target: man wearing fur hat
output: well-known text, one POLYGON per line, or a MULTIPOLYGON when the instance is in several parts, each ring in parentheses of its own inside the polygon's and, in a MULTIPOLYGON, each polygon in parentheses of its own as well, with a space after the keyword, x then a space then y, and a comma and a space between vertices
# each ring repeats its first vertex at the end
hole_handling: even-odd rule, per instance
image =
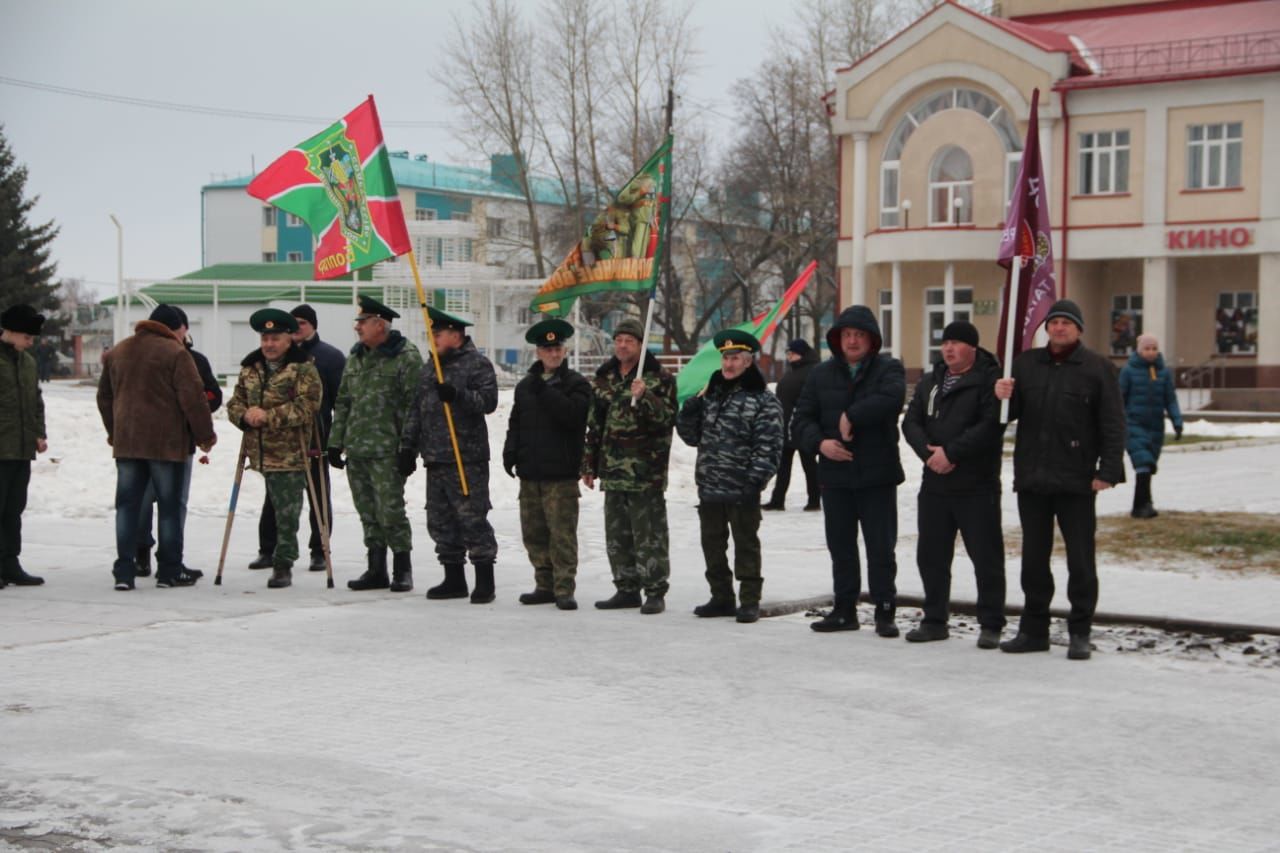
POLYGON ((256 311, 250 318, 251 327, 260 334, 260 347, 243 358, 237 384, 226 409, 229 420, 245 432, 250 467, 263 475, 278 533, 273 555, 273 573, 267 588, 281 588, 291 586, 293 564, 299 556, 297 536, 303 496, 307 489, 308 451, 313 447, 314 419, 321 404, 323 391, 320 375, 308 356, 293 341, 291 335, 297 331, 296 319, 284 311, 269 308, 256 311))
POLYGON ((665 499, 672 431, 678 410, 675 378, 643 347, 643 324, 631 317, 619 322, 613 336, 615 355, 598 369, 593 384, 593 400, 588 417, 586 442, 582 466, 582 482, 590 489, 598 482, 604 494, 606 547, 616 589, 614 596, 594 604, 600 610, 639 608, 643 614, 663 613, 670 571, 669 536, 665 499))
POLYGON ((1086 348, 1082 343, 1083 315, 1076 303, 1065 299, 1055 302, 1046 317, 1049 346, 1024 351, 1012 363, 1012 378, 995 381, 995 397, 1010 400, 1009 418, 1019 420, 1014 451, 1014 481, 1023 536, 1021 576, 1025 605, 1016 637, 1000 644, 1001 651, 1013 653, 1049 651, 1049 611, 1055 588, 1050 566, 1055 519, 1061 530, 1067 554, 1069 614, 1069 659, 1082 660, 1091 657, 1090 631, 1099 591, 1095 560, 1096 494, 1124 481, 1123 457, 1126 431, 1123 405, 1115 370, 1107 358, 1086 348))
POLYGON ((867 306, 855 305, 844 310, 826 336, 832 356, 814 368, 796 404, 792 427, 797 445, 805 452, 818 453, 826 540, 832 563, 834 599, 832 612, 810 627, 822 633, 859 629, 857 606, 862 582, 857 543, 859 526, 866 545, 868 589, 875 608, 875 630, 880 637, 892 638, 900 633, 895 623, 896 593, 897 487, 904 479, 898 448, 898 420, 906 395, 904 367, 899 360, 881 352, 882 338, 875 316, 867 306))
POLYGON ((42 329, 45 318, 27 304, 15 304, 0 314, 0 585, 31 586, 43 584, 43 578, 28 574, 20 564, 21 540, 21 516, 26 506, 32 459, 48 450, 43 401, 40 391, 36 361, 29 351, 42 329))
POLYGON ((134 590, 140 512, 148 483, 153 484, 157 501, 158 535, 156 585, 161 588, 193 586, 201 574, 183 566, 182 492, 186 466, 193 444, 207 452, 216 442, 210 409, 196 364, 175 331, 182 325, 181 317, 171 305, 159 305, 149 319, 137 323, 135 333, 105 353, 96 401, 117 466, 116 509, 117 558, 112 568, 116 590, 134 590))
POLYGON ((758 533, 761 517, 760 494, 776 470, 783 445, 782 409, 753 360, 761 345, 752 334, 734 328, 716 333, 712 341, 721 354, 722 367, 712 375, 705 389, 687 400, 678 415, 676 429, 685 443, 698 449, 695 472, 702 546, 711 599, 693 610, 698 617, 735 617, 740 624, 757 622, 762 587, 760 543, 758 533), (731 572, 727 552, 731 533, 734 545, 734 560, 731 572), (740 585, 735 603, 733 583, 735 575, 740 585))
POLYGON ((979 347, 979 330, 969 322, 958 320, 947 325, 942 334, 941 360, 919 381, 902 423, 903 436, 924 464, 918 503, 917 563, 925 593, 923 621, 905 635, 909 642, 947 640, 951 569, 957 531, 976 570, 977 613, 980 629, 978 648, 996 649, 1004 624, 1005 578, 1000 479, 1004 428, 999 419, 1000 405, 994 395, 994 381, 1000 377, 1000 366, 992 354, 979 347))

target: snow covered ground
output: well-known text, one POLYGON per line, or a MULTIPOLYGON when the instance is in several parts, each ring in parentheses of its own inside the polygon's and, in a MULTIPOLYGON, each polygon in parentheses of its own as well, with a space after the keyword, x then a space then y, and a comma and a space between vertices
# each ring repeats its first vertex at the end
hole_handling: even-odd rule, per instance
MULTIPOLYGON (((254 555, 261 479, 247 474, 223 586, 211 586, 240 433, 219 416, 220 443, 193 478, 186 562, 207 572, 195 589, 112 592, 114 470, 89 388, 46 385, 51 450, 34 465, 23 564, 48 580, 44 587, 0 590, 0 849, 409 850, 1276 850, 1280 691, 1275 637, 1225 645, 1128 629, 1098 630, 1093 661, 1069 664, 1062 651, 1018 657, 979 651, 959 623, 951 641, 919 647, 862 632, 819 637, 801 613, 745 626, 688 615, 706 596, 694 508, 693 451, 675 441, 669 502, 673 563, 667 614, 595 612, 589 602, 611 593, 597 492, 583 495, 578 612, 517 604, 533 577, 520 545, 515 483, 493 466, 493 523, 500 539, 497 603, 425 602, 421 593, 438 578, 422 514, 423 474, 410 480, 417 591, 408 595, 348 592, 344 582, 363 570, 358 524, 342 474, 335 476, 336 590, 325 590, 323 576, 297 572, 292 590, 267 591, 265 574, 244 569, 254 555)), ((1191 423, 1188 432, 1254 440, 1170 447, 1154 489, 1161 509, 1280 512, 1280 425, 1191 423)), ((1280 580, 1184 563, 1169 572, 1156 554, 1101 564, 1101 610, 1279 626, 1280 580)), ((830 591, 820 513, 804 513, 800 472, 786 513, 765 515, 765 602, 812 597, 830 591)), ((899 589, 920 593, 914 566, 916 465, 910 460, 900 498, 899 589)), ((1132 493, 1126 486, 1100 496, 1100 514, 1127 512, 1132 493)), ((971 569, 957 554, 954 597, 972 600, 971 569)), ((501 446, 510 391, 490 421, 493 445, 501 446)), ((1005 526, 1017 527, 1012 494, 1005 497, 1005 526)), ((1018 601, 1016 563, 1009 563, 1010 601, 1018 601)))

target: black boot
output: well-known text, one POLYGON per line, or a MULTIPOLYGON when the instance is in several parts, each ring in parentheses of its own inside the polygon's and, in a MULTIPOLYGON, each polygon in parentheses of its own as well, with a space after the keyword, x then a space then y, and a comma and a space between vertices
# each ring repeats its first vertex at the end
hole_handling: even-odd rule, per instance
POLYGON ((272 576, 267 583, 267 587, 271 589, 283 588, 291 586, 291 566, 274 566, 272 576))
POLYGON ((1132 517, 1142 519, 1154 518, 1158 515, 1152 504, 1151 489, 1151 482, 1152 474, 1148 472, 1138 472, 1136 478, 1133 508, 1131 512, 1132 517))
POLYGON ((595 608, 605 610, 638 608, 642 606, 641 597, 639 591, 627 591, 617 590, 613 596, 605 600, 595 602, 595 608))
POLYGON ((1067 657, 1072 660, 1090 660, 1092 647, 1090 641, 1090 635, 1086 633, 1070 635, 1067 657))
POLYGON ((311 554, 308 570, 312 572, 322 572, 327 571, 327 567, 324 554, 321 552, 311 554))
POLYGON ((3 575, 4 581, 7 585, 22 586, 31 586, 42 585, 44 581, 43 577, 34 576, 29 574, 17 563, 16 558, 14 563, 4 568, 3 575))
POLYGON ((139 546, 136 553, 135 560, 135 577, 149 577, 151 574, 151 568, 150 561, 151 549, 147 546, 139 546))
POLYGON ((897 638, 900 632, 895 622, 895 604, 890 601, 882 601, 877 604, 875 618, 875 629, 878 636, 886 638, 897 638))
POLYGON ((387 589, 390 585, 387 569, 387 559, 385 546, 369 548, 367 555, 367 569, 358 579, 348 581, 349 589, 357 591, 387 589))
POLYGON ((470 597, 471 604, 485 604, 493 602, 495 598, 494 563, 490 562, 474 563, 475 579, 475 585, 470 597))
POLYGON ((844 612, 834 609, 821 619, 810 624, 811 630, 821 633, 828 633, 840 631, 851 631, 860 629, 856 611, 844 612))
POLYGON ((1000 643, 999 648, 1003 652, 1016 654, 1038 652, 1048 652, 1050 645, 1048 637, 1033 636, 1019 631, 1014 638, 1000 643))
POLYGON ((468 589, 465 577, 464 566, 459 564, 444 564, 444 578, 442 583, 429 589, 426 594, 426 598, 433 600, 464 598, 468 596, 468 589))
POLYGON ((273 568, 273 558, 272 553, 260 552, 258 556, 248 564, 248 568, 254 570, 273 568))
POLYGON ((535 605, 553 603, 557 602, 557 597, 552 590, 537 588, 532 592, 519 595, 519 602, 524 605, 535 605))
POLYGON ((401 553, 393 553, 393 564, 392 568, 393 578, 389 588, 393 592, 407 592, 413 589, 411 558, 411 552, 403 552, 401 553))
POLYGON ((720 599, 713 596, 707 603, 695 607, 693 612, 695 616, 702 618, 733 617, 737 613, 734 598, 720 599))

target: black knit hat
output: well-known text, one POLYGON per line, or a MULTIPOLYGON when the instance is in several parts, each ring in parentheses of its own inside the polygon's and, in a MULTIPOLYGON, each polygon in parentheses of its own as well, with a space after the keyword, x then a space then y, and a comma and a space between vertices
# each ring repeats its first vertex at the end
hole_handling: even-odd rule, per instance
POLYGON ((313 307, 306 303, 296 306, 290 313, 293 317, 305 320, 314 328, 318 328, 317 316, 313 307))
POLYGON ((1058 317, 1066 318, 1077 325, 1083 333, 1084 327, 1083 316, 1079 307, 1074 301, 1067 299, 1060 299, 1053 304, 1045 319, 1046 324, 1051 320, 1058 317))
POLYGON ((20 303, 12 306, 0 314, 0 328, 18 333, 36 336, 40 334, 46 318, 29 305, 20 303))
POLYGON ((950 340, 965 343, 971 346, 977 348, 979 344, 979 333, 976 327, 967 321, 959 320, 952 322, 945 327, 942 337, 943 342, 950 340))
POLYGON ((801 356, 805 356, 813 350, 810 344, 805 339, 794 339, 787 344, 787 352, 793 352, 801 356))
POLYGON ((184 325, 184 317, 182 312, 174 306, 161 303, 150 313, 149 320, 161 323, 171 330, 175 331, 179 328, 184 325))

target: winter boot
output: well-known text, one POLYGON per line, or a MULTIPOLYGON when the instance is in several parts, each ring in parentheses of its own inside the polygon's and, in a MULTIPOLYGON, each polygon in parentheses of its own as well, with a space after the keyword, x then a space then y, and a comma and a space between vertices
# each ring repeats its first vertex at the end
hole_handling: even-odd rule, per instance
POLYGON ((661 594, 647 594, 640 610, 641 613, 647 615, 655 615, 664 612, 665 608, 665 597, 661 594))
POLYGON ((776 500, 771 500, 761 505, 761 509, 764 511, 785 511, 785 505, 782 501, 776 500))
POLYGON ((981 628, 977 642, 977 648, 986 650, 997 649, 1000 643, 1001 630, 992 628, 981 628))
POLYGON ((390 585, 387 569, 387 558, 385 546, 369 548, 367 554, 367 569, 359 578, 348 581, 349 589, 357 591, 387 589, 390 585))
POLYGON ((638 591, 629 591, 618 590, 609 599, 595 602, 595 608, 604 610, 641 608, 641 597, 638 591))
POLYGON ((440 584, 429 589, 426 594, 426 599, 437 600, 464 598, 468 596, 468 591, 463 564, 444 564, 444 579, 440 584))
POLYGON ((150 561, 151 551, 150 547, 144 546, 140 546, 137 550, 135 558, 135 576, 144 578, 151 576, 151 566, 150 561))
POLYGON ((248 564, 248 569, 257 570, 273 568, 273 557, 271 553, 260 552, 256 559, 255 559, 248 564))
POLYGON ((949 638, 949 627, 944 624, 922 622, 917 626, 906 633, 905 638, 908 642, 920 643, 945 640, 949 638))
POLYGON ((285 588, 291 586, 292 579, 291 566, 274 566, 272 576, 267 583, 267 588, 272 589, 285 588))
POLYGON ((487 604, 495 601, 494 562, 474 563, 475 579, 475 585, 470 597, 471 604, 487 604))
POLYGON ((1141 519, 1155 518, 1159 513, 1153 508, 1151 493, 1151 482, 1152 474, 1148 472, 1137 472, 1133 506, 1130 517, 1141 519))
POLYGON ((821 619, 810 624, 810 628, 815 632, 826 633, 841 631, 854 631, 860 628, 856 612, 842 612, 834 609, 821 619))
POLYGON ((758 604, 743 604, 737 609, 736 616, 736 622, 741 623, 748 624, 757 622, 759 618, 759 608, 758 604))
POLYGON ((44 581, 43 577, 34 576, 29 574, 17 563, 15 558, 15 562, 5 568, 3 572, 4 581, 7 585, 22 586, 33 586, 42 585, 44 581))
POLYGON ((895 605, 889 601, 881 601, 876 605, 875 624, 875 629, 878 636, 885 638, 897 638, 900 632, 894 620, 895 612, 895 605))
POLYGON ((326 562, 323 552, 318 552, 311 555, 308 571, 315 572, 323 572, 327 570, 326 562))
POLYGON ((1092 647, 1089 634, 1080 633, 1082 634, 1071 634, 1070 637, 1067 658, 1073 660, 1090 660, 1092 647))
POLYGON ((574 596, 570 595, 560 596, 555 598, 556 607, 561 610, 569 611, 578 609, 578 605, 574 596))
POLYGON ((537 588, 532 592, 526 593, 519 595, 519 602, 524 605, 534 605, 554 603, 559 600, 552 590, 537 588))
POLYGON ((1016 654, 1034 652, 1045 652, 1049 650, 1049 640, 1047 636, 1037 637, 1019 631, 1013 639, 999 643, 999 648, 1003 652, 1016 654))
POLYGON ((694 615, 701 618, 732 617, 736 615, 735 603, 732 598, 726 600, 713 597, 707 603, 694 607, 694 615))
POLYGON ((391 592, 405 592, 412 591, 413 587, 411 556, 411 552, 393 553, 393 564, 392 569, 393 577, 389 587, 391 592))

